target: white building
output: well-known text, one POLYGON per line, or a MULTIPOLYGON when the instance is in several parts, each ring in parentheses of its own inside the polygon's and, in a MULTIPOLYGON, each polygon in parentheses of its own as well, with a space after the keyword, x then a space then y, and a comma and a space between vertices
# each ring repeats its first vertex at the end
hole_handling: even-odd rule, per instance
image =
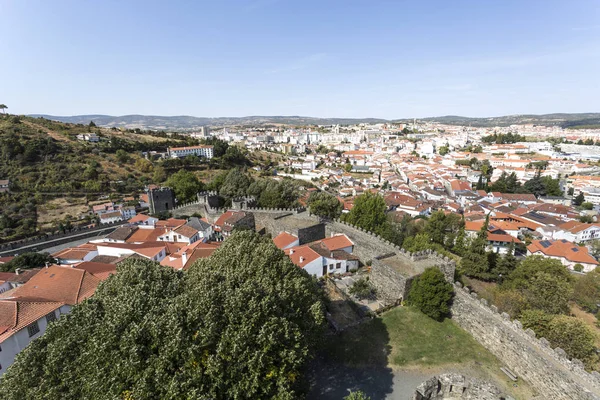
POLYGON ((44 268, 23 285, 17 288, 7 297, 0 299, 0 374, 4 373, 13 362, 17 354, 22 350, 33 340, 41 336, 46 330, 48 325, 65 314, 69 313, 73 305, 78 304, 93 294, 100 281, 100 279, 82 269, 57 266, 44 268))
POLYGON ((200 145, 196 146, 173 148, 169 148, 168 153, 171 158, 183 158, 187 156, 192 155, 209 159, 213 158, 213 145, 200 145))

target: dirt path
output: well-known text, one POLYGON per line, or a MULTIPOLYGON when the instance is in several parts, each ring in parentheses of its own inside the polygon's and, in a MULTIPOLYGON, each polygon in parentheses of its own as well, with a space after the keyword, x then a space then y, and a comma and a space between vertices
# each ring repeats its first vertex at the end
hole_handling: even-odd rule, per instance
POLYGON ((29 121, 22 121, 22 123, 34 129, 42 130, 44 132, 54 139, 58 141, 69 142, 70 140, 69 138, 57 132, 49 130, 48 128, 32 123, 29 121))

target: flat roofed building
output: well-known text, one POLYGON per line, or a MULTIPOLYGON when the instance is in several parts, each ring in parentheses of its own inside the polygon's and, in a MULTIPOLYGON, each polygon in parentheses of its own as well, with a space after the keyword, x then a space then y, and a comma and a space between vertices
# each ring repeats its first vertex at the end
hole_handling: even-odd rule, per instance
POLYGON ((203 157, 209 159, 213 158, 213 145, 198 145, 200 146, 181 147, 168 149, 169 156, 172 158, 182 158, 190 155, 194 155, 199 157, 203 157))

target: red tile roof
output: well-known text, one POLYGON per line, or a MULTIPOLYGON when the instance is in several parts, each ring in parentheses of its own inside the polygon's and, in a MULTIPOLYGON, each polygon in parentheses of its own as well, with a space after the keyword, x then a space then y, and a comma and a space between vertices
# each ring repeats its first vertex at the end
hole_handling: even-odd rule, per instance
POLYGON ((298 246, 289 249, 283 250, 290 258, 293 263, 299 267, 303 267, 313 261, 321 257, 317 252, 312 249, 308 245, 298 246))
POLYGON ((597 265, 600 264, 588 253, 588 249, 584 246, 578 246, 571 242, 564 240, 535 240, 526 248, 533 254, 540 253, 544 255, 549 256, 565 258, 571 262, 582 263, 597 265))
POLYGON ((47 268, 44 268, 24 285, 16 288, 13 296, 18 297, 38 298, 48 301, 56 301, 71 305, 77 304, 92 295, 101 280, 81 269, 57 266, 51 266, 47 268))
POLYGON ((282 249, 287 246, 288 246, 298 240, 298 237, 289 233, 285 232, 282 232, 274 238, 273 239, 274 244, 280 249, 282 249))
POLYGON ((331 251, 340 250, 354 245, 346 235, 342 234, 341 235, 337 235, 327 238, 318 241, 322 243, 331 251))

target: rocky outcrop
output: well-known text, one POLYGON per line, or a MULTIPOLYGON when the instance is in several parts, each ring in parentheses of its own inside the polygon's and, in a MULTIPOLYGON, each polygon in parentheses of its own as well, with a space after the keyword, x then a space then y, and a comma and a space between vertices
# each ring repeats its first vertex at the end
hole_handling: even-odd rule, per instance
POLYGON ((456 400, 460 399, 473 400, 508 400, 512 398, 502 394, 498 388, 487 382, 457 374, 444 374, 439 376, 435 376, 422 383, 417 389, 412 400, 456 400))

